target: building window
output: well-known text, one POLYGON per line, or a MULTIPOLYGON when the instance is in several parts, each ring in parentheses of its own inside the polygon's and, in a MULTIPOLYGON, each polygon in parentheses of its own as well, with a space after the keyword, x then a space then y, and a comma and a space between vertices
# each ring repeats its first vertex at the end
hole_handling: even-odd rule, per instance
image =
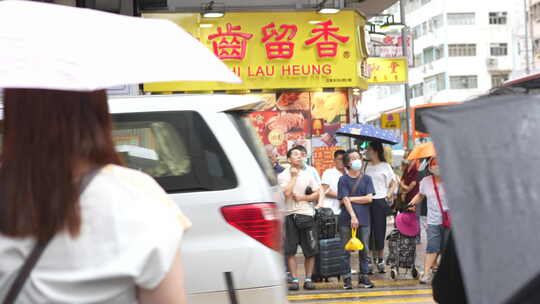
POLYGON ((422 36, 422 32, 421 25, 417 25, 412 28, 412 33, 413 39, 417 39, 422 36))
POLYGON ((430 19, 430 25, 432 29, 432 30, 436 30, 443 27, 444 23, 443 19, 444 19, 442 14, 440 14, 430 19))
POLYGON ((502 25, 507 24, 507 12, 490 12, 489 15, 489 24, 496 25, 502 25))
POLYGON ((423 62, 424 64, 428 64, 432 62, 440 59, 444 57, 444 45, 440 45, 438 46, 426 48, 423 51, 423 62))
POLYGON ((476 56, 476 44, 449 44, 448 47, 448 56, 451 57, 475 56, 476 56))
POLYGON ((494 88, 500 87, 503 83, 509 79, 509 75, 507 74, 497 74, 491 76, 492 86, 494 88))
POLYGON ((448 13, 447 16, 448 21, 448 25, 474 25, 475 23, 475 13, 448 13))
POLYGON ((427 95, 434 94, 439 91, 445 90, 446 88, 446 75, 445 73, 441 73, 436 75, 428 77, 424 79, 424 86, 425 92, 423 92, 427 95))
POLYGON ((423 83, 421 83, 411 86, 411 94, 412 98, 415 98, 420 97, 424 95, 423 88, 423 83))
POLYGON ((414 57, 414 67, 418 67, 422 65, 423 65, 423 63, 422 58, 423 60, 423 54, 416 54, 414 57))
POLYGON ((474 89, 478 88, 478 80, 476 75, 472 75, 470 76, 451 76, 450 79, 450 88, 453 89, 474 89))
POLYGON ((430 30, 429 27, 429 25, 428 21, 426 21, 422 23, 422 31, 425 36, 430 30))
POLYGON ((490 52, 491 56, 507 56, 508 54, 508 44, 506 43, 491 43, 490 46, 490 52))

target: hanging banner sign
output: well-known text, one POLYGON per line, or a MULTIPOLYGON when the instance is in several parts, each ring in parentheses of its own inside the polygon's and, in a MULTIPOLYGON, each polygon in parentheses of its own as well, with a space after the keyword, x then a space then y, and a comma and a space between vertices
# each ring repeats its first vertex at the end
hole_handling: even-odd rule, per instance
MULTIPOLYGON (((324 15, 313 12, 251 12, 227 13, 221 18, 202 18, 200 14, 144 14, 143 17, 169 19, 178 24, 204 44, 243 80, 243 84, 237 85, 209 82, 173 82, 144 84, 144 90, 148 92, 180 91, 231 90, 267 89, 322 88, 357 87, 367 90, 367 79, 361 76, 361 65, 368 55, 363 43, 364 35, 363 27, 366 20, 355 11, 343 11, 334 15, 324 15)), ((155 56, 159 56, 159 50, 157 46, 155 56)))
POLYGON ((407 58, 389 58, 369 57, 367 60, 370 72, 369 85, 380 84, 402 84, 408 82, 408 75, 407 58))

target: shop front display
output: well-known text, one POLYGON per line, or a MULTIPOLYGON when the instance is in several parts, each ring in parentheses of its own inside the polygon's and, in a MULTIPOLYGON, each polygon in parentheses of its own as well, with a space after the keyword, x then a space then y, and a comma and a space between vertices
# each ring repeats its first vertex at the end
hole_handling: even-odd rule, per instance
POLYGON ((296 145, 306 146, 314 166, 321 162, 320 157, 332 149, 349 147, 348 139, 335 136, 336 131, 343 125, 350 122, 349 116, 351 107, 350 98, 353 89, 358 93, 367 89, 369 77, 365 75, 367 56, 364 37, 365 17, 354 11, 342 11, 337 14, 327 15, 311 11, 296 12, 228 12, 221 18, 203 18, 199 13, 163 13, 143 14, 144 18, 168 19, 178 24, 207 47, 243 80, 242 85, 206 82, 175 82, 144 84, 144 91, 148 93, 182 93, 186 92, 255 94, 266 102, 261 111, 249 114, 263 144, 276 150, 281 162, 286 162, 286 151, 296 145), (319 153, 324 148, 326 152, 319 153))

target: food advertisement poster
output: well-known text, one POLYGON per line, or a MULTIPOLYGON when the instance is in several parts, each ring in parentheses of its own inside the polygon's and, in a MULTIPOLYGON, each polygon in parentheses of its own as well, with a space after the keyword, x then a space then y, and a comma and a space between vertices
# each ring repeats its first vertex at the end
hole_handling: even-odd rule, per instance
POLYGON ((343 148, 334 146, 335 147, 315 147, 313 150, 313 156, 314 162, 313 164, 321 176, 323 172, 327 169, 334 168, 334 158, 333 156, 334 152, 343 148))
POLYGON ((273 146, 281 162, 286 162, 286 156, 287 150, 297 145, 305 146, 314 164, 321 161, 317 158, 322 154, 316 154, 317 148, 333 147, 333 151, 340 148, 340 144, 348 141, 338 141, 335 134, 338 129, 348 122, 348 105, 347 92, 286 92, 274 94, 259 94, 266 102, 262 111, 251 113, 250 117, 264 146, 273 146))

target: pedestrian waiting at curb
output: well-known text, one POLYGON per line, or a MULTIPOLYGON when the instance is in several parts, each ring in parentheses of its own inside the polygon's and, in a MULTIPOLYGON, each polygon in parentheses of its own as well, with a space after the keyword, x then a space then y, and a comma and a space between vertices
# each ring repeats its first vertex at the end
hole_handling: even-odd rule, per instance
MULTIPOLYGON (((368 255, 369 251, 370 221, 370 209, 375 191, 371 178, 369 176, 362 174, 362 162, 361 157, 358 151, 352 150, 344 155, 343 162, 347 169, 347 173, 340 178, 338 185, 338 199, 342 201, 339 222, 339 232, 344 247, 351 237, 353 228, 358 230, 356 236, 364 245, 364 249, 359 252, 359 263, 360 267, 359 276, 359 286, 365 288, 373 288, 374 284, 370 280, 368 276, 369 270, 369 259, 368 255)), ((344 289, 353 289, 351 269, 350 252, 347 251, 343 259, 344 267, 348 272, 344 277, 344 289)))
POLYGON ((384 253, 387 223, 387 216, 392 212, 390 207, 394 198, 394 194, 398 185, 395 174, 390 164, 386 162, 383 145, 377 142, 371 142, 367 149, 367 153, 368 163, 365 174, 371 177, 375 190, 374 198, 371 207, 371 229, 370 248, 373 258, 373 264, 377 266, 378 273, 385 273, 384 253))
POLYGON ((434 175, 423 178, 420 184, 419 192, 410 203, 411 206, 417 206, 425 198, 427 198, 428 210, 428 225, 427 234, 428 240, 425 260, 424 271, 420 279, 420 284, 426 284, 432 281, 433 275, 433 271, 436 270, 437 260, 442 250, 449 233, 449 223, 448 207, 445 189, 440 176, 437 158, 432 158, 429 164, 429 171, 434 175))
POLYGON ((291 167, 284 170, 278 177, 279 184, 285 196, 285 243, 284 248, 292 278, 291 282, 289 285, 289 290, 294 291, 299 290, 298 267, 296 260, 297 247, 300 245, 305 258, 305 272, 304 289, 311 290, 315 289, 315 285, 312 281, 311 277, 313 273, 315 258, 318 252, 318 242, 317 231, 314 217, 315 211, 310 202, 319 200, 319 184, 311 173, 307 170, 303 170, 304 162, 303 150, 297 146, 288 151, 287 157, 291 167))
POLYGON ((322 194, 319 200, 319 204, 317 207, 327 208, 331 208, 334 214, 334 215, 338 216, 341 212, 341 202, 337 199, 338 193, 338 184, 341 177, 346 173, 346 169, 343 163, 343 159, 347 151, 342 150, 338 150, 334 152, 334 159, 335 167, 325 170, 322 176, 322 194))

